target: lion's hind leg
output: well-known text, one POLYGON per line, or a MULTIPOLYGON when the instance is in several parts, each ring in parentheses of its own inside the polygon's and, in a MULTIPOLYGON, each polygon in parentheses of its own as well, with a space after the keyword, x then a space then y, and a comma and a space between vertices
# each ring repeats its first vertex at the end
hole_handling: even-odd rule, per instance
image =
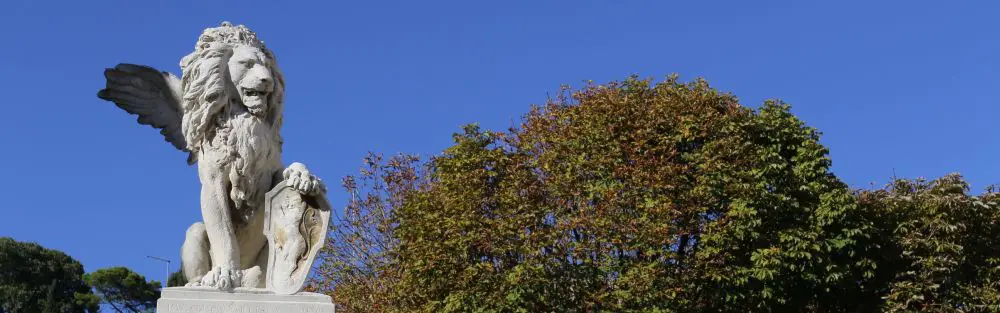
POLYGON ((197 222, 188 228, 184 242, 182 246, 181 256, 183 273, 188 282, 187 286, 194 286, 199 285, 202 278, 211 268, 210 244, 205 226, 203 222, 197 222))
POLYGON ((262 288, 266 288, 266 283, 267 275, 266 271, 268 267, 269 250, 266 244, 264 246, 256 257, 253 265, 244 271, 244 282, 243 286, 247 287, 262 288))

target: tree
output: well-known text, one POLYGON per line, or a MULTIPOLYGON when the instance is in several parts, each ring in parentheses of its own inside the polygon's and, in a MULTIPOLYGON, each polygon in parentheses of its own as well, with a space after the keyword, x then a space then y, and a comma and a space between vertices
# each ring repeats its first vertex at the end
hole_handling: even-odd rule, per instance
MULTIPOLYGON (((527 114, 519 127, 503 132, 484 131, 471 124, 454 137, 455 144, 423 166, 378 164, 369 167, 409 173, 395 188, 363 189, 347 208, 363 202, 357 216, 337 224, 326 253, 321 268, 346 270, 342 276, 323 270, 312 286, 330 288, 339 303, 366 303, 366 292, 336 292, 380 288, 377 311, 492 312, 508 311, 813 312, 855 312, 879 304, 879 299, 865 298, 875 265, 870 252, 875 249, 867 234, 873 231, 849 189, 832 174, 826 148, 819 144, 819 133, 794 117, 782 101, 768 101, 755 111, 741 106, 733 95, 719 93, 702 80, 682 84, 674 76, 658 84, 635 78, 567 92, 527 114), (349 250, 381 241, 389 243, 372 249, 374 258, 328 257, 335 254, 368 255, 349 250), (354 279, 325 279, 354 274, 354 279)), ((363 176, 365 182, 400 182, 392 176, 363 176)))
MULTIPOLYGON (((183 270, 179 270, 170 274, 168 278, 167 287, 172 287, 185 286, 187 283, 187 277, 183 274, 183 270)), ((183 268, 183 266, 180 267, 183 268)))
POLYGON ((20 242, 8 237, 0 237, 0 312, 7 313, 34 312, 99 312, 99 300, 83 280, 83 266, 76 260, 62 252, 45 248, 35 243, 20 242))
POLYGON ((85 281, 93 287, 98 295, 117 312, 151 312, 155 310, 156 302, 160 295, 161 284, 157 281, 147 282, 144 277, 124 267, 112 267, 95 271, 84 276, 85 281))
POLYGON ((405 195, 417 188, 422 171, 417 157, 410 155, 397 155, 386 160, 380 155, 371 153, 365 158, 360 177, 349 176, 344 179, 343 186, 351 198, 342 215, 336 214, 324 247, 321 251, 321 264, 307 286, 309 290, 331 294, 340 311, 351 312, 387 312, 398 306, 395 302, 395 285, 399 278, 399 263, 395 261, 395 254, 398 244, 393 232, 396 227, 394 214, 396 209, 406 201, 405 195))
POLYGON ((1000 241, 1000 196, 992 187, 980 196, 968 195, 968 184, 956 173, 932 181, 896 179, 883 189, 859 192, 859 201, 878 231, 872 237, 878 241, 874 256, 878 258, 879 270, 872 282, 878 295, 886 299, 882 311, 888 312, 1000 312, 1000 241))

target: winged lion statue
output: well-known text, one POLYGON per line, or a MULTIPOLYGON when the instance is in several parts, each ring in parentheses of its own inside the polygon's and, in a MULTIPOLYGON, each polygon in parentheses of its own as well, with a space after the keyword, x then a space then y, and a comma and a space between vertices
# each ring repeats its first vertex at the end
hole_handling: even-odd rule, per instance
POLYGON ((128 113, 138 115, 138 122, 159 129, 165 140, 180 150, 188 153, 187 164, 196 164, 201 185, 200 206, 203 220, 189 227, 181 250, 182 268, 190 286, 204 286, 228 291, 238 287, 261 288, 267 287, 287 294, 298 291, 325 236, 329 215, 324 183, 299 162, 283 167, 281 156, 282 142, 281 133, 284 91, 284 81, 273 53, 247 27, 224 22, 221 26, 204 30, 197 41, 194 51, 180 60, 181 77, 146 66, 130 64, 120 64, 105 71, 106 88, 99 91, 98 97, 111 102, 128 113))

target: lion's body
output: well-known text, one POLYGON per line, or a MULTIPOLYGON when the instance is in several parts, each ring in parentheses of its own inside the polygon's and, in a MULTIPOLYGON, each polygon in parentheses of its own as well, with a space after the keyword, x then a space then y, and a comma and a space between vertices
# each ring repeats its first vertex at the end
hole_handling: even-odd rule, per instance
MULTIPOLYGON (((220 125, 205 141, 198 155, 198 169, 203 188, 202 195, 203 215, 218 215, 228 208, 228 214, 217 219, 210 216, 204 216, 204 221, 219 220, 232 230, 238 251, 237 270, 244 271, 255 267, 262 272, 267 266, 266 248, 266 239, 263 233, 263 202, 265 193, 281 178, 275 175, 281 172, 280 142, 273 134, 268 124, 246 112, 242 112, 218 121, 220 125), (215 203, 224 201, 229 203, 215 203)), ((182 254, 187 278, 191 281, 200 281, 207 272, 204 257, 197 255, 200 251, 182 248, 182 254)), ((188 238, 184 245, 207 246, 199 241, 217 242, 226 240, 221 238, 212 241, 212 234, 206 231, 204 235, 200 234, 188 238)), ((241 285, 247 287, 262 287, 263 277, 258 278, 244 272, 241 285)), ((229 236, 227 232, 218 232, 222 236, 229 236)), ((226 259, 224 255, 213 259, 226 259)))
POLYGON ((201 161, 198 168, 206 168, 211 171, 219 171, 228 177, 230 199, 233 203, 233 216, 236 223, 246 223, 254 216, 256 212, 263 209, 263 196, 274 184, 274 175, 281 171, 280 138, 276 138, 269 124, 245 111, 231 116, 220 122, 221 126, 207 139, 200 152, 201 158, 209 158, 211 162, 201 161))

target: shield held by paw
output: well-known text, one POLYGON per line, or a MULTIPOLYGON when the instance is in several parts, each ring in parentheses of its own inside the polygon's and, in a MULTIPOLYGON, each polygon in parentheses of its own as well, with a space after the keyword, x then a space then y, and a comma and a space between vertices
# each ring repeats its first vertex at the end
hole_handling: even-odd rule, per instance
POLYGON ((317 254, 324 244, 330 220, 331 208, 325 194, 304 195, 294 188, 286 185, 283 181, 266 194, 265 203, 265 218, 264 233, 268 240, 269 246, 268 266, 266 276, 266 288, 278 294, 292 294, 301 291, 312 267, 317 254))

